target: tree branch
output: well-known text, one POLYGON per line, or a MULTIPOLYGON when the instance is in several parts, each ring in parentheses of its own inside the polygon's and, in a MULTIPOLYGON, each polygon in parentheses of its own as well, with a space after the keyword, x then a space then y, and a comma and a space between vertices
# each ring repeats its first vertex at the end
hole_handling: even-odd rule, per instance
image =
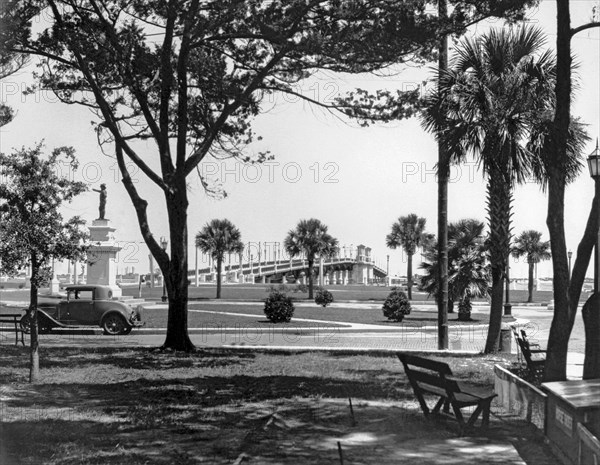
POLYGON ((590 22, 577 27, 578 28, 572 28, 571 31, 571 37, 584 30, 597 27, 600 27, 600 22, 590 22))
POLYGON ((577 253, 571 277, 570 276, 569 292, 570 308, 576 311, 580 298, 583 285, 594 247, 596 244, 599 217, 598 212, 598 204, 600 201, 599 189, 600 185, 600 181, 596 181, 596 193, 592 203, 591 209, 583 236, 577 248, 577 253))
POLYGON ((130 197, 135 208, 142 236, 150 251, 157 261, 161 269, 168 269, 168 264, 169 258, 167 253, 160 246, 153 236, 150 230, 147 214, 147 208, 148 202, 144 199, 140 197, 127 169, 123 154, 122 146, 115 144, 117 162, 122 175, 122 182, 130 197))
POLYGON ((178 120, 177 127, 176 164, 176 170, 185 170, 185 163, 188 123, 188 105, 187 68, 190 49, 190 30, 192 26, 192 20, 196 15, 199 3, 198 0, 192 0, 191 4, 184 23, 182 38, 177 65, 178 93, 178 105, 177 112, 178 120))
MULTIPOLYGON (((145 174, 163 190, 167 190, 167 187, 163 179, 159 176, 147 165, 146 165, 126 142, 121 135, 117 124, 114 120, 114 116, 107 101, 103 97, 101 89, 95 81, 89 68, 81 53, 77 49, 77 44, 71 43, 71 50, 77 61, 78 65, 77 69, 81 71, 91 88, 107 126, 115 138, 115 143, 119 145, 124 150, 127 155, 145 174)), ((58 25, 63 26, 63 21, 54 0, 48 0, 58 25)))

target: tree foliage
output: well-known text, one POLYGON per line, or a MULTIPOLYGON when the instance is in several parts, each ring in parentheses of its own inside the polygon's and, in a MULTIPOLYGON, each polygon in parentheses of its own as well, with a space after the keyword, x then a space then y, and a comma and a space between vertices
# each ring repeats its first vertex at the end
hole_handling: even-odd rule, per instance
MULTIPOLYGON (((28 56, 16 53, 8 53, 6 54, 0 54, 0 80, 4 80, 9 76, 13 75, 28 64, 28 56)), ((2 102, 0 102, 0 127, 4 126, 12 121, 14 117, 14 110, 9 106, 2 102)))
MULTIPOLYGON (((484 224, 480 220, 470 219, 465 219, 448 224, 448 272, 449 308, 452 309, 455 302, 459 304, 459 319, 470 319, 471 299, 477 297, 483 297, 488 295, 491 281, 490 269, 483 237, 484 224)), ((425 272, 421 279, 420 288, 432 295, 438 297, 439 289, 439 280, 437 270, 437 243, 433 240, 424 250, 424 261, 420 266, 425 272)))
POLYGON ((503 289, 506 266, 510 251, 512 191, 516 184, 522 182, 532 173, 536 158, 526 145, 532 128, 542 114, 553 107, 553 88, 555 80, 555 62, 551 53, 544 50, 545 36, 541 30, 525 26, 507 30, 492 30, 476 38, 463 41, 457 49, 451 67, 441 74, 438 89, 429 96, 423 119, 423 126, 434 133, 440 142, 446 145, 449 155, 454 162, 460 163, 472 155, 476 157, 488 179, 487 207, 489 218, 489 245, 492 279, 490 321, 485 352, 494 352, 498 348, 503 307, 503 289))
POLYGON ((226 254, 241 254, 244 248, 244 245, 241 239, 241 233, 237 227, 228 219, 214 219, 208 223, 196 234, 195 241, 196 247, 200 248, 201 252, 207 253, 216 261, 217 277, 217 298, 221 298, 221 280, 223 260, 226 254))
POLYGON ((521 257, 525 257, 528 264, 528 302, 533 302, 533 289, 534 269, 535 265, 541 261, 551 259, 550 245, 550 241, 541 241, 542 233, 534 230, 525 230, 515 240, 511 250, 512 255, 517 258, 521 257))
POLYGON ((36 382, 39 377, 39 361, 37 331, 37 295, 38 287, 48 280, 52 259, 80 260, 85 256, 87 233, 84 229, 84 221, 76 216, 65 221, 60 211, 61 206, 87 189, 86 184, 61 176, 57 170, 58 160, 67 161, 73 173, 78 166, 73 147, 62 147, 54 149, 48 157, 44 158, 41 143, 30 149, 23 148, 10 154, 0 153, 0 177, 3 181, 0 185, 0 272, 10 275, 27 266, 31 267, 31 289, 28 315, 31 322, 31 355, 30 382, 36 382))
POLYGON ((307 261, 307 273, 309 281, 309 293, 308 298, 313 300, 313 281, 314 263, 316 258, 324 258, 329 257, 336 253, 338 249, 338 240, 328 233, 328 227, 319 220, 314 219, 302 220, 299 222, 294 230, 290 230, 284 240, 284 247, 286 251, 292 258, 304 254, 307 261))
MULTIPOLYGON (((142 236, 165 276, 170 307, 164 348, 193 350, 187 331, 187 240, 188 176, 195 173, 200 162, 208 155, 236 157, 245 161, 262 161, 270 155, 265 152, 253 153, 248 147, 255 138, 250 126, 266 97, 272 94, 286 93, 361 118, 360 107, 368 114, 374 111, 384 119, 410 116, 415 112, 418 90, 396 93, 385 91, 374 96, 358 91, 360 98, 341 99, 331 105, 299 94, 294 85, 321 71, 356 73, 373 71, 404 63, 424 63, 433 61, 439 33, 463 33, 468 25, 488 16, 504 15, 520 17, 523 7, 536 1, 452 2, 452 15, 440 22, 427 2, 398 2, 394 0, 360 0, 354 1, 292 0, 284 3, 255 0, 158 0, 125 2, 118 0, 6 0, 0 11, 0 55, 19 53, 37 57, 40 65, 36 74, 37 85, 52 90, 61 101, 83 105, 96 113, 95 128, 101 146, 116 157, 122 180, 134 206, 142 236), (141 196, 126 166, 129 161, 164 195, 170 232, 170 254, 162 250, 152 233, 147 213, 147 200, 141 196)), ((201 178, 203 185, 210 190, 209 182, 201 178)))
POLYGON ((388 248, 395 249, 401 247, 407 255, 408 298, 412 300, 412 286, 413 282, 412 259, 418 248, 427 244, 431 237, 425 230, 426 219, 413 213, 400 217, 397 222, 392 224, 391 232, 386 237, 386 244, 388 248))

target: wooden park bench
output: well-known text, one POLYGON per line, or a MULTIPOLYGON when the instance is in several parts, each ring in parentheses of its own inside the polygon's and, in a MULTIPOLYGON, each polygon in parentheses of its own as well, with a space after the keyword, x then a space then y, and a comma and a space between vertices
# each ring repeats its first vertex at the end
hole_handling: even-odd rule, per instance
POLYGON ((511 326, 515 340, 516 341, 520 352, 525 361, 530 374, 536 379, 540 379, 543 375, 546 358, 546 351, 540 348, 539 344, 530 342, 527 336, 526 331, 522 329, 519 331, 513 326, 511 326))
POLYGON ((459 424, 461 436, 466 431, 472 428, 480 415, 482 415, 482 427, 488 427, 491 404, 496 395, 493 391, 467 386, 453 378, 450 367, 445 363, 407 354, 397 354, 404 367, 405 372, 422 409, 425 415, 442 413, 448 415, 451 406, 455 417, 459 424), (429 407, 425 399, 425 395, 439 397, 433 409, 429 407), (473 406, 476 407, 466 422, 461 409, 473 406))
POLYGON ((8 331, 12 331, 14 328, 15 338, 15 345, 18 345, 19 340, 25 346, 23 331, 20 325, 21 313, 5 313, 0 315, 0 326, 4 328, 1 329, 8 331), (10 326, 10 328, 5 328, 6 324, 10 326))

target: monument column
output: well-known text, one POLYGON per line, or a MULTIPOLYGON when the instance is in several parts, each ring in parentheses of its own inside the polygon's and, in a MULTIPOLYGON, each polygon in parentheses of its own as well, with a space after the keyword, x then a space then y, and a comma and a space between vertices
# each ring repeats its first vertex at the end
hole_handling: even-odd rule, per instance
POLYGON ((97 284, 109 286, 113 294, 113 298, 121 297, 122 293, 116 281, 116 258, 117 254, 122 248, 117 245, 113 235, 116 229, 111 227, 109 219, 95 219, 89 227, 91 245, 88 252, 87 271, 87 284, 97 284))
POLYGON ((88 251, 87 268, 87 284, 96 284, 109 286, 112 291, 113 298, 121 297, 122 293, 116 281, 116 255, 122 248, 117 245, 114 236, 116 229, 110 226, 110 220, 105 218, 105 214, 107 195, 106 185, 101 183, 100 190, 92 189, 100 194, 99 209, 99 218, 93 221, 91 226, 89 226, 91 244, 88 251))

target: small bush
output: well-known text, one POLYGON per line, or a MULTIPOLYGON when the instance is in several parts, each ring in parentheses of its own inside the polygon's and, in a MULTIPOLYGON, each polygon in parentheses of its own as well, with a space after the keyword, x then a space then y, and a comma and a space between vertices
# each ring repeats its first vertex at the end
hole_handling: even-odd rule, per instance
POLYGON ((332 303, 334 299, 332 293, 326 289, 318 288, 316 292, 315 299, 315 303, 322 306, 322 307, 326 307, 331 303, 332 303))
POLYGON ((294 308, 291 297, 290 297, 283 291, 272 288, 267 299, 265 300, 264 313, 269 320, 274 323, 285 322, 289 322, 293 316, 294 308))
POLYGON ((299 283, 294 290, 294 292, 307 293, 308 291, 308 287, 306 284, 300 283, 299 283))
POLYGON ((18 287, 20 289, 22 289, 26 286, 24 285, 26 284, 20 283, 18 287))
POLYGON ((382 307, 384 316, 389 320, 399 322, 403 320, 404 316, 410 314, 411 308, 410 303, 405 292, 404 292, 398 288, 394 287, 386 299, 382 307))

